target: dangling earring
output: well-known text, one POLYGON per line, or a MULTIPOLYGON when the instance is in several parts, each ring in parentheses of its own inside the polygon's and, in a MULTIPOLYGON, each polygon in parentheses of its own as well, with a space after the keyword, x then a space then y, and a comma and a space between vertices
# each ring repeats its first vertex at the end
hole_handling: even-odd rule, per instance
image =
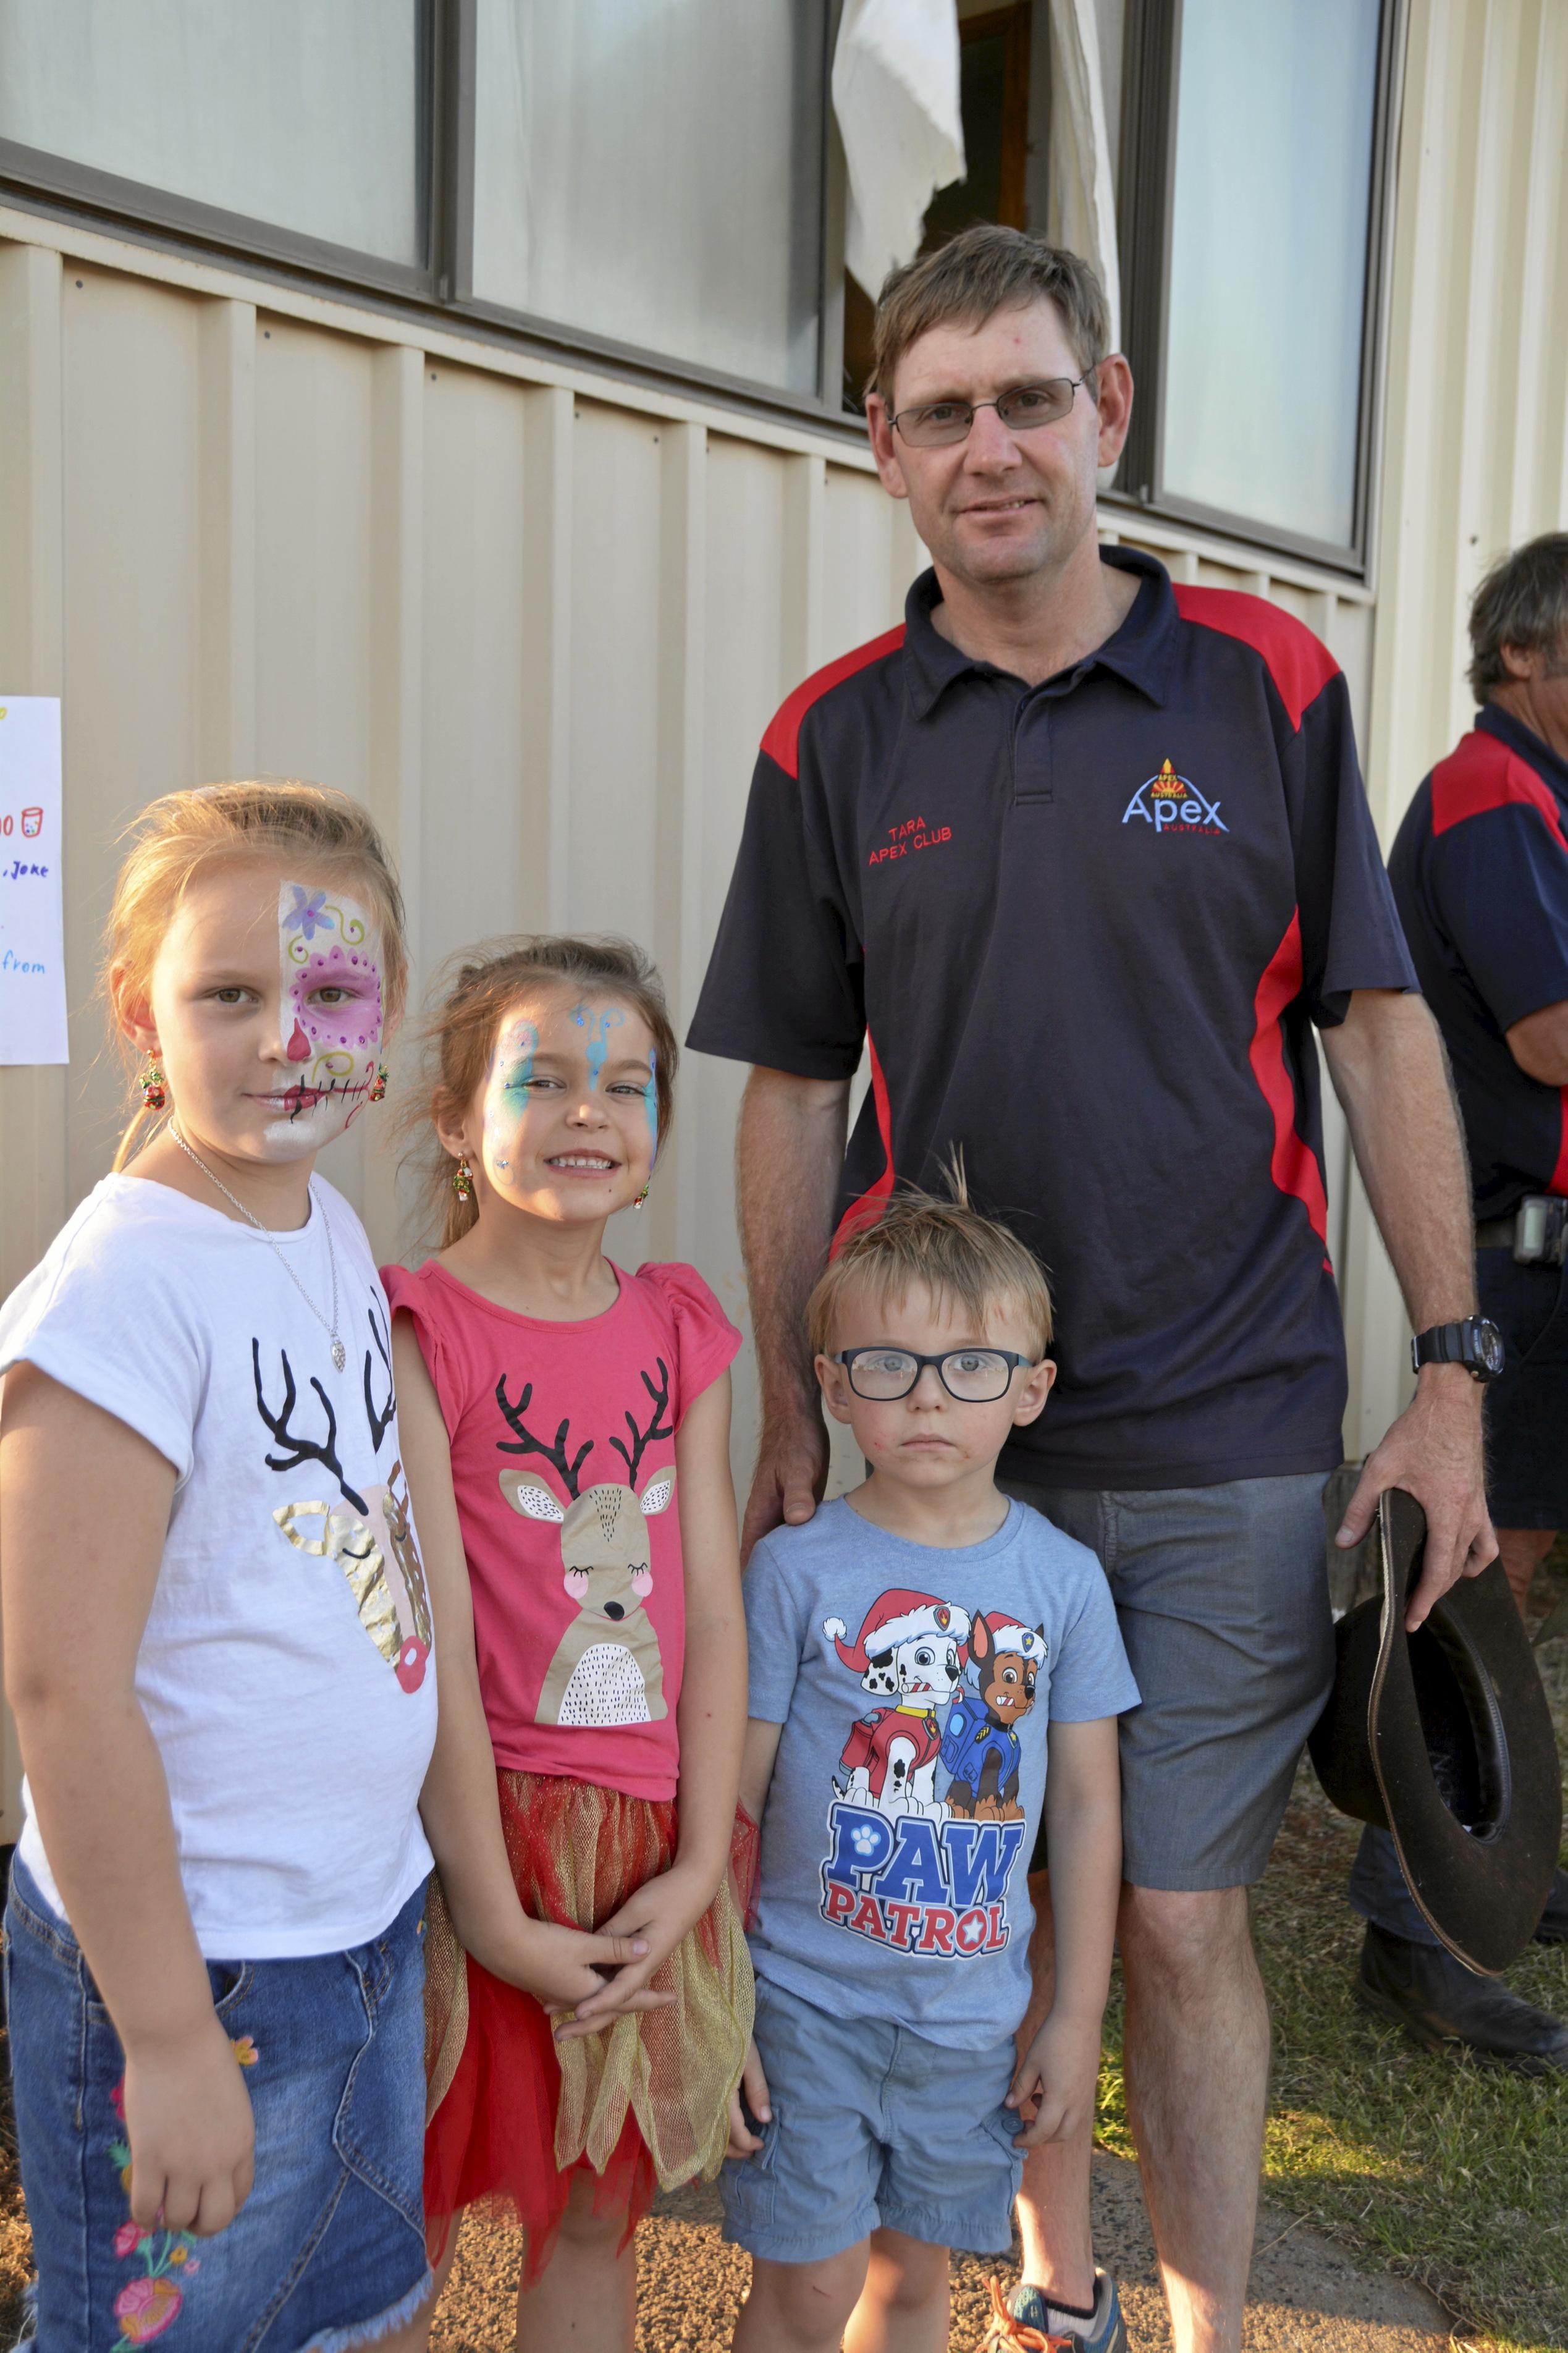
POLYGON ((459 1201, 468 1201, 472 1193, 472 1172, 466 1156, 460 1155, 450 1180, 453 1191, 459 1201))
POLYGON ((375 1079, 368 1092, 368 1100, 374 1103, 382 1101, 385 1097, 387 1087, 388 1072, 385 1065, 378 1063, 375 1079))
POLYGON ((157 1111, 164 1107, 166 1100, 165 1080, 154 1052, 148 1050, 141 1079, 143 1109, 157 1111))
POLYGON ((634 1199, 633 1207, 640 1209, 647 1199, 651 1184, 651 1173, 634 1199))

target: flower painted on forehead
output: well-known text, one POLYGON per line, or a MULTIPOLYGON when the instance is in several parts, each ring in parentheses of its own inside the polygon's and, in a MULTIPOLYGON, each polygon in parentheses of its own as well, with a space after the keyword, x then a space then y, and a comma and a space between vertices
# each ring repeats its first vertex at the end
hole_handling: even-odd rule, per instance
POLYGON ((329 930, 335 928, 334 917, 326 908, 326 894, 323 890, 309 894, 301 885, 290 884, 294 898, 293 907, 284 912, 282 921, 285 931, 299 931, 306 941, 313 939, 317 929, 329 930))

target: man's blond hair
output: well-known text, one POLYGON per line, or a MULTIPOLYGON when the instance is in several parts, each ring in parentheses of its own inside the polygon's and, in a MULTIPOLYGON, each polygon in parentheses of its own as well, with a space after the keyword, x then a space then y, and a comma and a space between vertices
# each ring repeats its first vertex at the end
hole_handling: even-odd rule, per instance
POLYGON ((913 1287, 924 1288, 933 1299, 966 1309, 974 1320, 977 1337, 984 1335, 987 1312, 1005 1302, 1017 1305, 1035 1339, 1035 1356, 1044 1357, 1053 1335, 1053 1311, 1048 1282, 1039 1261, 1010 1229, 970 1205, 961 1165, 949 1175, 953 1197, 946 1199, 910 1188, 893 1197, 880 1219, 851 1234, 821 1278, 807 1303, 807 1328, 813 1355, 830 1355, 844 1295, 853 1288, 868 1287, 881 1301, 901 1304, 913 1287))
POLYGON ((910 346, 934 328, 951 324, 977 329, 997 312, 1047 300, 1057 305, 1069 345, 1085 377, 1091 377, 1109 347, 1109 318, 1104 294, 1093 268, 1080 257, 1016 229, 981 222, 966 228, 936 250, 892 271, 881 289, 875 315, 872 389, 891 407, 897 365, 910 346))

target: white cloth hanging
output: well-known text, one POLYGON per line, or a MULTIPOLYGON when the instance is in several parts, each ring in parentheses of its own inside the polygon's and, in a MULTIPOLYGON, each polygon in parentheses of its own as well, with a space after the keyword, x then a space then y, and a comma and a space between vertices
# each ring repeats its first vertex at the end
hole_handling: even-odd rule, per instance
POLYGON ((845 259, 851 273, 874 299, 889 271, 913 258, 919 246, 925 212, 935 190, 964 176, 965 162, 960 104, 960 56, 956 0, 846 0, 831 72, 833 102, 846 153, 849 188, 845 259))
POLYGON ((1049 214, 1047 231, 1052 242, 1072 250, 1094 265, 1105 294, 1109 315, 1109 350, 1120 346, 1120 285, 1114 193, 1095 0, 1049 0, 1051 99, 1048 146, 1049 214))

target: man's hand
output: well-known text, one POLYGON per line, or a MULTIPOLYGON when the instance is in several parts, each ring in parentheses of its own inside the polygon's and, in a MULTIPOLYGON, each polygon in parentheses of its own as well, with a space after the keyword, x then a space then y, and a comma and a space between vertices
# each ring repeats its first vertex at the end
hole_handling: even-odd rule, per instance
POLYGON ((1019 2063, 1004 2105, 1017 2110, 1024 2128, 1014 2145, 1026 2149, 1089 2133, 1092 2123, 1097 2088, 1100 2042, 1100 2020, 1057 2016, 1049 2014, 1019 2063))
POLYGON ((750 2130, 745 2119, 746 2108, 760 2125, 772 2121, 771 2095, 754 2039, 749 2042, 741 2080, 730 2101, 728 2157, 743 2161, 763 2147, 763 2138, 750 2130))
POLYGON ((1434 1366, 1422 1369, 1416 1396, 1368 1459, 1334 1542, 1347 1549, 1362 1540, 1373 1522, 1381 1493, 1395 1486, 1412 1494, 1426 1514, 1427 1532, 1422 1574, 1407 1605, 1405 1627, 1412 1633, 1423 1623, 1435 1602, 1462 1576, 1475 1576, 1497 1557, 1499 1547, 1485 1501, 1481 1430, 1481 1389, 1462 1366, 1434 1366))
POLYGON ((782 1524, 801 1525, 812 1518, 826 1489, 829 1458, 828 1435, 819 1409, 813 1413, 803 1410, 786 1419, 765 1420, 742 1525, 740 1556, 743 1566, 760 1538, 782 1524))

